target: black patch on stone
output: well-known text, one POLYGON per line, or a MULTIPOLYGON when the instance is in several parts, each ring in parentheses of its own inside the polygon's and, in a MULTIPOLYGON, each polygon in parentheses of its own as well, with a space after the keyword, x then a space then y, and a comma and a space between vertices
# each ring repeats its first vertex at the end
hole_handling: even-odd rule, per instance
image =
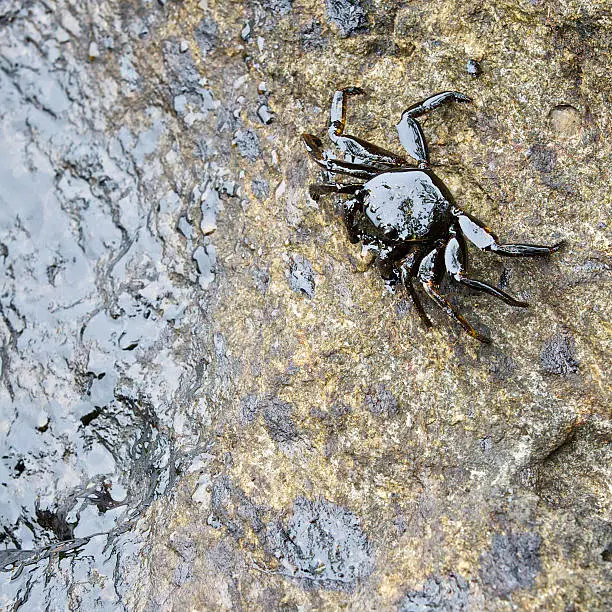
POLYGON ((253 194, 258 200, 262 201, 268 198, 270 190, 268 181, 261 179, 253 179, 251 183, 251 187, 253 194))
POLYGON ((190 51, 182 53, 178 42, 174 41, 165 41, 163 49, 164 62, 168 76, 168 88, 173 96, 188 93, 197 93, 201 88, 200 80, 201 76, 196 67, 190 51))
POLYGON ((300 36, 302 49, 305 51, 319 50, 325 47, 327 41, 323 36, 323 29, 321 23, 315 20, 313 20, 301 30, 300 36))
POLYGON ((252 278, 255 286, 261 294, 266 294, 268 290, 271 278, 268 270, 259 268, 254 268, 251 273, 252 278))
POLYGON ((367 25, 367 19, 366 14, 359 0, 326 0, 326 7, 328 16, 331 22, 335 24, 340 30, 342 36, 346 37, 358 32, 364 30, 367 25))
POLYGON ((234 142, 240 155, 253 162, 259 158, 260 154, 260 148, 258 136, 254 131, 248 129, 246 130, 239 130, 235 135, 234 142))
POLYGON ((225 526, 232 537, 239 539, 245 536, 245 527, 249 526, 256 534, 262 532, 264 525, 260 518, 260 510, 246 495, 240 488, 234 485, 228 477, 221 476, 213 482, 211 498, 212 513, 208 518, 208 524, 214 527, 225 526))
POLYGON ((290 443, 299 440, 299 432, 292 417, 293 409, 293 405, 276 398, 272 399, 262 401, 261 408, 263 412, 265 427, 268 433, 273 440, 278 443, 290 443))
POLYGON ((536 533, 511 533, 507 535, 494 534, 491 548, 482 555, 481 560, 480 575, 486 591, 500 598, 506 598, 517 589, 531 588, 541 567, 539 552, 541 544, 541 537, 536 533))
POLYGON ((399 406, 397 400, 391 391, 386 388, 384 384, 380 383, 377 387, 370 390, 365 397, 365 406, 370 412, 378 416, 392 417, 397 414, 399 406))
POLYGON ((551 148, 541 145, 536 144, 531 147, 529 151, 529 159, 534 168, 538 171, 544 173, 550 173, 556 164, 557 156, 556 152, 551 148))
POLYGON ((292 8, 292 4, 291 0, 259 0, 260 4, 264 10, 277 16, 284 16, 291 12, 292 8))
POLYGON ((433 576, 426 581, 422 589, 408 592, 401 601, 399 608, 400 612, 460 612, 469 609, 469 582, 460 576, 452 573, 445 577, 433 576))
POLYGON ((571 373, 575 373, 578 369, 579 365, 575 352, 575 344, 573 338, 565 333, 559 333, 547 339, 543 344, 540 354, 540 362, 543 369, 547 372, 553 374, 567 375, 571 373))
POLYGON ((280 562, 278 573, 305 581, 307 585, 329 589, 351 590, 359 580, 367 577, 374 568, 373 556, 366 534, 362 531, 358 517, 351 512, 322 498, 311 501, 300 496, 293 503, 293 513, 286 526, 279 521, 268 526, 267 545, 270 551, 280 562))
POLYGON ((466 65, 466 70, 468 74, 474 77, 478 77, 482 73, 482 69, 478 61, 473 59, 469 59, 466 65))
POLYGON ((245 423, 251 423, 255 418, 259 410, 259 401, 256 395, 250 394, 241 399, 239 411, 241 421, 245 423))
POLYGON ((291 289, 297 293, 302 293, 310 298, 314 298, 315 288, 314 272, 310 263, 307 259, 299 255, 294 255, 292 259, 287 277, 291 289))
POLYGON ((218 41, 218 28, 216 23, 210 18, 204 18, 200 23, 196 29, 194 35, 203 57, 205 57, 208 53, 214 49, 218 41))
POLYGON ((66 512, 59 509, 55 511, 40 508, 37 505, 36 510, 36 518, 39 525, 43 528, 52 532, 59 541, 66 541, 74 539, 74 528, 76 524, 68 523, 67 519, 66 512))

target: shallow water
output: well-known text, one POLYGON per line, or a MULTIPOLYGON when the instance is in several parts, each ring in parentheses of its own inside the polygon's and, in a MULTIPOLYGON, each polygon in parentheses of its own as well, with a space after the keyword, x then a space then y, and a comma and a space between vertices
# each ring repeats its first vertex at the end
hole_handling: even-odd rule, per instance
MULTIPOLYGON (((189 157, 189 165, 169 134, 180 127, 179 118, 147 100, 130 45, 147 45, 146 33, 160 26, 167 15, 156 5, 121 12, 122 24, 111 7, 97 7, 89 3, 63 2, 54 11, 40 5, 9 3, 0 8, 0 322, 2 381, 0 388, 0 478, 4 491, 0 499, 0 542, 3 547, 0 604, 16 609, 22 605, 63 609, 69 605, 113 610, 125 604, 125 589, 138 580, 139 554, 147 538, 137 521, 153 500, 166 494, 202 443, 191 411, 207 413, 198 386, 194 368, 175 357, 185 321, 197 322, 202 336, 206 337, 206 296, 201 292, 214 280, 215 252, 212 239, 195 230, 187 241, 176 225, 180 210, 187 212, 189 194, 197 182, 207 181, 211 201, 212 179, 189 157), (87 57, 87 22, 103 50, 103 56, 91 62, 87 57)), ((196 80, 187 56, 180 57, 192 74, 176 69, 186 84, 182 89, 201 118, 207 115, 213 98, 196 80)), ((215 205, 206 210, 206 235, 214 232, 215 205)))

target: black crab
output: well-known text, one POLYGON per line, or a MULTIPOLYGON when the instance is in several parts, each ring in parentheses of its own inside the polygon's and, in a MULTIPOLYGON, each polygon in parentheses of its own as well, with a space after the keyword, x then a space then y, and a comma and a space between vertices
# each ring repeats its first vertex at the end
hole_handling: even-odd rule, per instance
POLYGON ((481 250, 512 257, 539 256, 556 252, 563 242, 550 246, 527 244, 500 244, 495 234, 484 224, 458 207, 446 186, 431 170, 426 142, 417 118, 449 101, 472 102, 468 96, 452 91, 438 93, 406 109, 396 127, 401 143, 411 157, 417 161, 418 167, 411 166, 406 159, 359 138, 345 134, 347 97, 365 92, 357 87, 348 87, 335 92, 331 108, 331 123, 327 134, 343 155, 343 159, 334 158, 324 151, 321 139, 311 134, 303 134, 302 138, 312 159, 330 175, 342 174, 366 181, 361 183, 345 183, 329 182, 310 185, 310 194, 313 199, 331 193, 352 195, 343 205, 343 217, 351 243, 361 242, 376 254, 375 263, 383 279, 391 286, 402 283, 410 295, 421 318, 428 328, 432 325, 421 303, 411 280, 417 279, 429 297, 448 315, 456 321, 473 337, 483 342, 491 341, 477 331, 440 292, 440 282, 446 272, 459 283, 494 296, 512 306, 527 307, 527 303, 517 300, 500 289, 485 282, 467 276, 467 257, 466 238, 481 250))

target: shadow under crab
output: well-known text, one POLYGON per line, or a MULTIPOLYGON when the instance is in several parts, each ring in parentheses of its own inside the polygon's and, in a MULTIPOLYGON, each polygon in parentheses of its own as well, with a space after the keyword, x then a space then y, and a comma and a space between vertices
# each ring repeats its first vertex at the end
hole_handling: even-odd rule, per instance
POLYGON ((458 92, 448 91, 436 94, 406 109, 396 127, 401 143, 410 156, 417 161, 418 167, 411 166, 406 159, 359 138, 344 134, 348 96, 365 93, 358 87, 349 87, 335 92, 332 103, 329 137, 343 154, 343 159, 335 159, 324 152, 322 140, 311 134, 303 134, 302 138, 312 159, 331 175, 342 174, 366 181, 361 183, 345 183, 329 182, 310 185, 310 194, 313 199, 332 193, 352 195, 343 205, 343 218, 351 243, 361 242, 376 253, 375 263, 383 279, 391 285, 402 283, 410 294, 420 316, 427 327, 432 325, 421 303, 412 281, 417 279, 429 297, 448 315, 460 324, 472 336, 482 342, 491 341, 477 331, 440 292, 440 283, 445 273, 450 274, 456 281, 473 289, 487 293, 514 307, 526 307, 527 303, 517 300, 497 287, 467 276, 467 239, 481 250, 512 257, 542 256, 555 252, 562 246, 562 241, 552 246, 516 243, 503 245, 487 226, 458 207, 446 186, 431 170, 426 142, 417 118, 449 101, 470 102, 470 98, 458 92))

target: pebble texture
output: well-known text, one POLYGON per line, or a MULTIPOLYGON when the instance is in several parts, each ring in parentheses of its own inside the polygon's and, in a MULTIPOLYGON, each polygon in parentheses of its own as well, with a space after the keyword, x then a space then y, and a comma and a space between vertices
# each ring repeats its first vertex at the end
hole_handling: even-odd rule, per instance
POLYGON ((608 77, 612 26, 607 0, 463 2, 324 0, 182 1, 57 0, 53 3, 0 2, 0 523, 1 609, 164 610, 608 610, 612 606, 611 427, 610 243, 612 91, 608 77), (433 92, 451 89, 469 94, 473 104, 442 107, 421 120, 436 171, 465 210, 480 217, 506 241, 567 242, 565 249, 546 260, 503 259, 470 251, 474 276, 496 283, 533 307, 518 310, 447 281, 443 287, 450 300, 495 341, 482 346, 427 304, 436 327, 426 332, 407 295, 390 293, 358 246, 348 243, 334 196, 310 201, 307 186, 321 177, 298 138, 306 131, 325 139, 330 101, 337 86, 362 86, 368 95, 350 98, 347 131, 401 154, 394 127, 405 108, 433 92))

